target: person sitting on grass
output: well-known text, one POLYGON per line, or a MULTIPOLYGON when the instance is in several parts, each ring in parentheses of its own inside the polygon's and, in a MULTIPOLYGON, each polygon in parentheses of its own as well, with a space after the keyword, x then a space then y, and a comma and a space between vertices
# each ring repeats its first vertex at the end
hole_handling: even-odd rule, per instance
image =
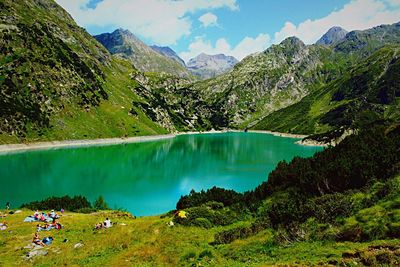
POLYGON ((51 226, 56 229, 59 230, 63 227, 62 226, 60 223, 59 224, 55 218, 54 217, 53 222, 51 226))
POLYGON ((95 225, 95 230, 98 230, 103 228, 103 223, 99 223, 95 225))
POLYGON ((34 235, 33 240, 32 242, 37 245, 44 246, 46 246, 46 244, 44 244, 40 238, 39 234, 36 232, 34 235))
POLYGON ((0 223, 0 230, 6 230, 8 226, 7 222, 4 221, 3 223, 0 223))
POLYGON ((51 210, 50 214, 49 212, 49 217, 53 219, 53 220, 56 219, 60 218, 60 216, 53 210, 51 210))
POLYGON ((33 215, 35 220, 39 220, 39 216, 40 214, 38 210, 37 209, 34 213, 34 215, 33 215))
POLYGON ((45 215, 43 212, 39 215, 39 220, 43 222, 46 220, 45 215))
POLYGON ((50 225, 46 223, 46 224, 43 225, 37 224, 37 232, 41 231, 42 230, 51 230, 51 226, 50 225))
POLYGON ((106 218, 105 222, 104 220, 104 227, 106 228, 110 228, 112 225, 112 223, 109 218, 106 218))

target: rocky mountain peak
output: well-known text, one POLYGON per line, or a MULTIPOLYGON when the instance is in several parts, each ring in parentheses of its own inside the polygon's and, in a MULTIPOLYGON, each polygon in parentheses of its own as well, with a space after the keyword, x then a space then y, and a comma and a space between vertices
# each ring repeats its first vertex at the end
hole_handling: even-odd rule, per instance
POLYGON ((238 60, 232 56, 227 56, 223 54, 210 55, 202 53, 195 57, 189 60, 187 64, 188 69, 194 74, 204 79, 211 78, 226 72, 232 69, 238 62, 238 60))
POLYGON ((111 33, 105 33, 94 36, 110 53, 131 61, 135 67, 142 71, 162 72, 186 78, 192 77, 189 71, 179 62, 179 58, 172 49, 160 48, 163 52, 157 51, 157 49, 150 47, 142 41, 130 31, 125 29, 120 28, 111 33), (177 56, 177 61, 172 57, 177 56))
POLYGON ((331 28, 316 42, 316 44, 321 45, 330 45, 345 38, 345 37, 348 32, 344 29, 340 27, 336 26, 335 26, 331 28))
POLYGON ((306 46, 298 37, 294 36, 284 39, 280 44, 281 45, 287 47, 296 47, 301 48, 306 46))
POLYGON ((167 46, 161 46, 154 45, 150 46, 153 50, 161 54, 174 60, 183 66, 186 67, 186 65, 183 59, 179 57, 177 53, 174 50, 167 46))

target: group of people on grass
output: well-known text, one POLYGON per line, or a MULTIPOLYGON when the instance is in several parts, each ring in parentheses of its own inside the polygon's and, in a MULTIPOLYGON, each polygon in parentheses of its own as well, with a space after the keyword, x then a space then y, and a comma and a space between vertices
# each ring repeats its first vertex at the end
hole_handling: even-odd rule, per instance
POLYGON ((59 219, 61 217, 53 210, 51 210, 49 214, 43 213, 45 212, 40 212, 37 210, 36 210, 33 215, 34 220, 39 221, 43 221, 41 222, 55 220, 55 219, 59 219))
POLYGON ((45 222, 45 224, 44 225, 38 224, 36 226, 36 231, 32 240, 32 244, 33 243, 37 245, 44 246, 51 244, 53 240, 51 236, 43 238, 42 240, 40 237, 39 232, 44 230, 47 231, 54 229, 60 230, 63 226, 57 221, 61 216, 57 214, 54 210, 52 210, 47 214, 43 212, 39 212, 37 209, 32 216, 33 217, 35 221, 45 222))

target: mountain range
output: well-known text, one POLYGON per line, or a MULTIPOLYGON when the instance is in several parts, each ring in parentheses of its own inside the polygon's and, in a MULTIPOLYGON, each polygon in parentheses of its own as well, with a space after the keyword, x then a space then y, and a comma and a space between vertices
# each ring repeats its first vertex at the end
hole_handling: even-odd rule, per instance
POLYGON ((194 74, 202 79, 206 79, 213 78, 219 75, 227 72, 231 70, 238 62, 238 60, 232 56, 227 56, 223 54, 212 55, 208 55, 204 53, 202 53, 196 57, 189 60, 187 64, 188 69, 194 74))
POLYGON ((0 108, 0 142, 7 143, 26 141, 116 137, 184 131, 236 128, 241 129, 249 128, 331 136, 332 133, 378 121, 399 119, 398 54, 400 35, 400 23, 379 26, 363 31, 352 31, 347 33, 341 28, 330 29, 315 45, 305 45, 299 38, 291 37, 263 51, 249 56, 238 62, 233 58, 223 55, 210 56, 202 54, 185 64, 174 51, 166 47, 148 46, 127 30, 120 29, 93 37, 75 23, 69 14, 51 0, 29 1, 24 2, 5 0, 0 5, 3 14, 0 18, 1 27, 0 108), (206 80, 195 80, 193 73, 197 75, 206 80))
MULTIPOLYGON (((141 71, 148 72, 163 72, 175 75, 184 78, 189 78, 191 75, 185 67, 185 66, 175 59, 160 52, 162 50, 149 47, 132 33, 129 30, 118 29, 111 33, 106 33, 94 36, 112 55, 115 55, 128 60, 132 62, 135 67, 141 71)), ((173 55, 175 53, 171 50, 169 54, 173 55)), ((162 51, 166 51, 164 48, 162 51)))

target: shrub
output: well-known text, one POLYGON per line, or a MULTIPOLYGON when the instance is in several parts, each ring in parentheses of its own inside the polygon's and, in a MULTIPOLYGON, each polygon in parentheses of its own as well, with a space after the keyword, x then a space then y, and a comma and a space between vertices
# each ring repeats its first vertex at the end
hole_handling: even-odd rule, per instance
POLYGON ((40 201, 36 201, 21 205, 22 208, 27 208, 33 210, 50 210, 52 209, 59 210, 63 209, 71 211, 76 211, 80 209, 91 208, 91 204, 90 203, 86 198, 87 197, 79 196, 75 196, 72 198, 69 196, 65 196, 61 197, 50 197, 44 200, 40 201))
POLYGON ((351 199, 348 194, 338 193, 329 194, 314 198, 310 199, 305 205, 305 211, 308 213, 306 217, 315 217, 319 222, 323 222, 325 223, 329 222, 333 222, 339 217, 349 217, 352 213, 352 204, 351 199))
POLYGON ((236 240, 241 238, 245 238, 251 235, 252 231, 251 227, 240 226, 235 228, 223 231, 214 235, 214 243, 217 244, 228 244, 236 240))
POLYGON ((108 210, 110 209, 104 199, 103 196, 99 196, 98 200, 97 198, 93 205, 94 209, 101 210, 108 210))
POLYGON ((213 258, 213 255, 211 251, 209 250, 203 250, 199 255, 199 259, 205 258, 209 258, 209 259, 213 258))
POLYGON ((87 208, 82 208, 75 210, 75 212, 80 213, 89 214, 97 211, 96 209, 89 207, 85 207, 87 208))
POLYGON ((214 235, 214 244, 228 244, 238 239, 242 239, 247 238, 256 234, 270 226, 267 224, 265 224, 261 221, 257 221, 248 226, 240 226, 227 230, 222 231, 214 235))
POLYGON ((294 191, 289 189, 288 191, 273 195, 270 203, 268 209, 265 210, 265 215, 270 222, 273 227, 276 227, 280 225, 288 225, 294 222, 303 222, 305 219, 304 204, 305 200, 294 191))
POLYGON ((208 229, 211 228, 212 228, 213 225, 212 224, 208 219, 204 218, 197 218, 193 220, 192 225, 208 229))
POLYGON ((193 207, 199 206, 203 204, 208 203, 212 201, 221 203, 225 206, 229 206, 239 202, 243 195, 232 190, 228 190, 220 188, 214 187, 205 191, 203 190, 199 192, 192 190, 189 195, 181 196, 178 202, 176 207, 178 210, 193 207))
POLYGON ((190 208, 185 210, 186 212, 186 218, 181 218, 177 216, 174 218, 174 222, 184 225, 191 226, 191 225, 196 226, 202 226, 200 227, 208 226, 205 228, 210 228, 207 223, 203 220, 200 222, 195 220, 202 218, 206 220, 211 223, 211 226, 222 225, 222 226, 230 224, 239 220, 240 216, 235 212, 228 208, 219 209, 217 210, 213 210, 209 207, 202 205, 203 206, 190 208), (199 225, 199 223, 204 223, 204 225, 199 225))
POLYGON ((374 203, 372 199, 371 198, 370 194, 365 193, 361 192, 357 192, 350 197, 350 199, 352 206, 352 211, 355 212, 356 212, 362 209, 372 206, 374 203))

